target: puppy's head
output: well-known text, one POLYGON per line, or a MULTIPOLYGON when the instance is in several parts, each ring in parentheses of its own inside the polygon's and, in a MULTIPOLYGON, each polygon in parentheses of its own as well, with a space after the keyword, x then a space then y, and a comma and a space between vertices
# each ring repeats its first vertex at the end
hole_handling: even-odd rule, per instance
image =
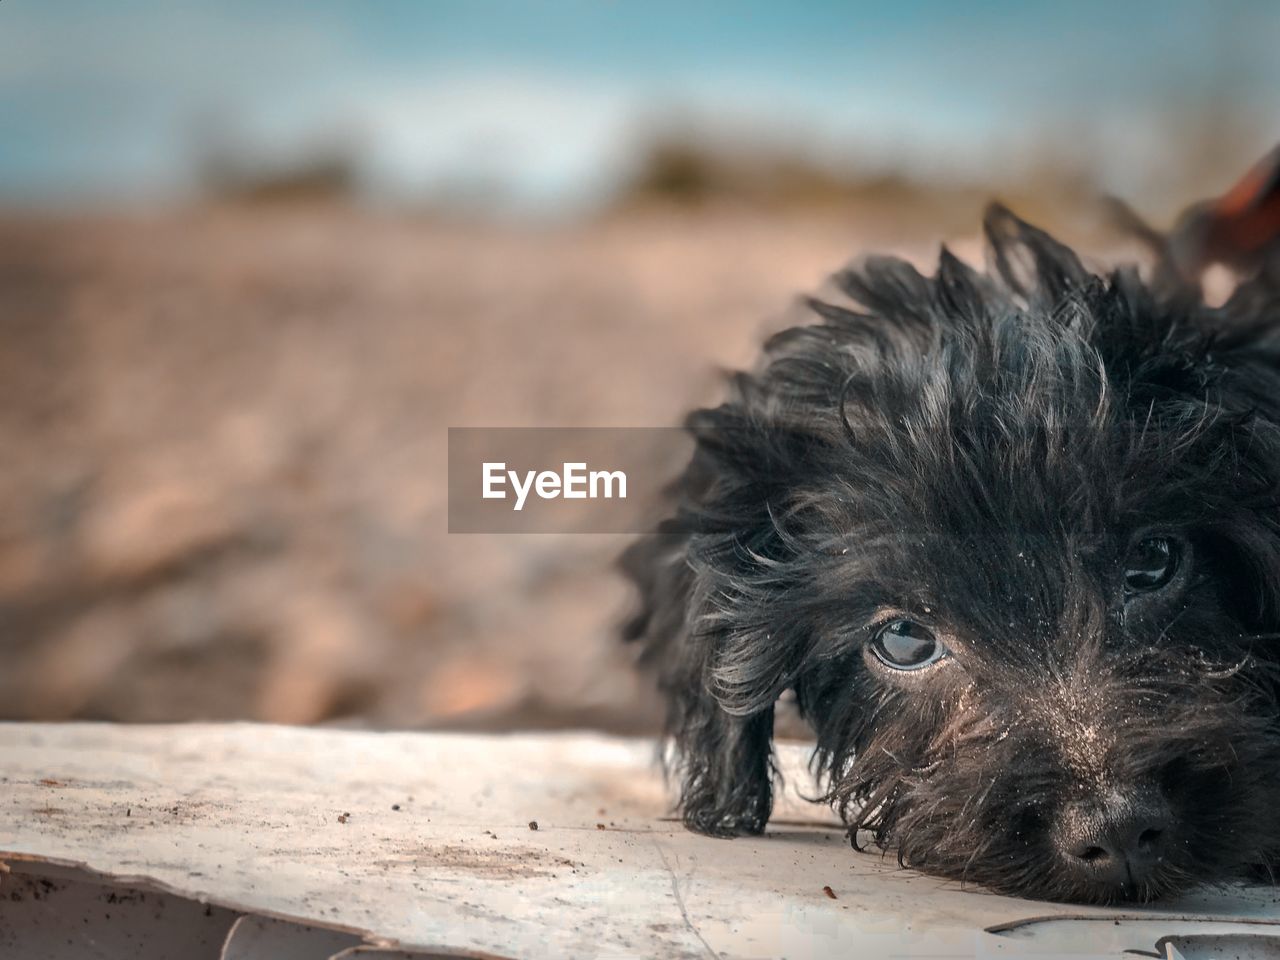
POLYGON ((626 561, 646 600, 631 628, 667 690, 686 823, 709 834, 759 831, 770 812, 772 705, 789 689, 817 735, 817 765, 854 837, 894 849, 910 867, 1024 896, 1091 901, 1157 897, 1199 882, 1231 879, 1280 855, 1280 595, 1280 343, 1273 331, 1280 302, 1260 286, 1246 287, 1223 309, 1146 288, 1132 271, 1097 277, 1051 238, 996 208, 987 219, 992 269, 978 275, 945 252, 932 279, 897 260, 874 260, 834 278, 848 303, 810 302, 819 322, 775 336, 758 371, 737 377, 730 401, 689 418, 698 443, 671 528, 633 548, 626 561))

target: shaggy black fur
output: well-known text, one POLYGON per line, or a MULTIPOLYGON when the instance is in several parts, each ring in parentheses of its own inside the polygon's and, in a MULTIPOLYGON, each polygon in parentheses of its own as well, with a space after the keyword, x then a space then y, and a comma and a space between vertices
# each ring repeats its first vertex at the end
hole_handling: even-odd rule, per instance
POLYGON ((986 218, 990 268, 978 274, 944 249, 933 278, 896 259, 872 259, 833 278, 849 304, 808 300, 817 322, 775 335, 758 370, 734 376, 730 400, 688 417, 697 451, 679 483, 673 520, 629 549, 622 562, 642 593, 642 609, 627 627, 667 695, 684 822, 695 831, 720 836, 763 831, 771 810, 774 703, 790 690, 817 738, 814 764, 856 844, 870 839, 913 868, 1022 896, 1098 902, 1152 898, 1270 868, 1280 849, 1280 296, 1262 280, 1245 283, 1222 308, 1209 307, 1190 289, 1152 289, 1130 268, 1097 276, 1053 238, 995 206, 986 218), (935 636, 942 657, 918 670, 894 670, 870 646, 886 623, 906 620, 935 636), (1166 584, 1142 574, 1154 542, 1172 554, 1166 584))

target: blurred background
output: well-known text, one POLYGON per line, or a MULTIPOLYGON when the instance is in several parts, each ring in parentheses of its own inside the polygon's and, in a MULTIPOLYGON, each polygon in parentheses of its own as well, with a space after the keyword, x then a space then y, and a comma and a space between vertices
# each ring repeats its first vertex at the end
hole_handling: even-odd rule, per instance
POLYGON ((874 248, 929 263, 943 240, 974 256, 980 209, 994 196, 1105 260, 1128 249, 1106 222, 1098 197, 1115 192, 1162 227, 1188 202, 1220 192, 1280 137, 1280 6, 1264 2, 992 2, 622 3, 617 0, 381 0, 377 3, 267 0, 4 0, 0 15, 0 718, 144 720, 230 719, 476 728, 583 725, 628 732, 652 729, 656 705, 612 632, 628 601, 610 566, 623 537, 446 534, 447 426, 664 426, 717 395, 717 369, 750 363, 760 337, 794 317, 793 297, 854 256, 874 248))

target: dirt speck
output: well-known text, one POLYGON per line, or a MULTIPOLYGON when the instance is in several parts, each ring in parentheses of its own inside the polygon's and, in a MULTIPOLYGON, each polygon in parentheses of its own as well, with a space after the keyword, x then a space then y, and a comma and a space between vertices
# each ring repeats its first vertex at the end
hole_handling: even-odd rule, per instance
POLYGON ((596 823, 596 829, 601 831, 606 830, 606 825, 603 823, 596 823))
POLYGON ((56 779, 50 778, 41 778, 38 782, 41 786, 56 787, 65 786, 65 783, 56 779))
POLYGON ((337 820, 340 824, 347 824, 351 815, 349 812, 344 812, 338 815, 337 820))

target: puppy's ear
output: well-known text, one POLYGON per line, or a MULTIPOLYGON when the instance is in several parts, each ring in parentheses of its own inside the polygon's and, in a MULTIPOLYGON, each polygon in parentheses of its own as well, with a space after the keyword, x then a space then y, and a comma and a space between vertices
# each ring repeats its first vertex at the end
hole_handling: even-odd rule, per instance
POLYGON ((732 669, 716 668, 736 657, 728 633, 717 628, 699 629, 702 590, 689 560, 690 538, 684 534, 660 533, 638 541, 622 556, 622 567, 641 591, 641 609, 624 627, 624 637, 643 644, 641 663, 653 669, 667 702, 667 729, 672 749, 664 757, 669 771, 680 781, 680 811, 685 825, 696 832, 723 837, 763 832, 772 806, 773 699, 766 695, 750 699, 733 694, 732 669))
POLYGON ((621 562, 641 593, 641 610, 629 623, 625 635, 643 645, 642 660, 655 670, 668 703, 667 730, 676 749, 669 768, 680 777, 682 815, 690 829, 716 835, 762 832, 770 815, 774 772, 772 752, 774 702, 795 681, 809 654, 810 638, 802 611, 814 601, 807 590, 813 579, 804 559, 814 552, 805 535, 814 522, 812 505, 797 496, 815 475, 823 475, 822 457, 848 464, 846 442, 837 416, 849 371, 828 359, 837 354, 853 365, 855 354, 832 351, 833 330, 857 343, 872 335, 857 314, 831 320, 831 328, 810 328, 772 343, 764 370, 733 377, 731 399, 717 408, 695 411, 685 423, 696 442, 692 460, 671 491, 676 502, 675 519, 628 550, 621 562))
POLYGON ((621 565, 639 589, 642 608, 627 626, 626 636, 642 644, 641 662, 654 670, 667 701, 667 732, 674 748, 667 767, 681 783, 680 807, 685 824, 695 831, 718 836, 762 833, 771 811, 774 770, 772 752, 774 702, 793 681, 806 652, 787 607, 790 596, 787 559, 793 549, 770 507, 798 487, 797 473, 812 468, 816 440, 802 431, 785 427, 777 392, 757 378, 741 376, 735 380, 735 401, 716 409, 694 412, 686 424, 697 440, 694 455, 675 489, 678 502, 675 519, 630 547, 621 565))

